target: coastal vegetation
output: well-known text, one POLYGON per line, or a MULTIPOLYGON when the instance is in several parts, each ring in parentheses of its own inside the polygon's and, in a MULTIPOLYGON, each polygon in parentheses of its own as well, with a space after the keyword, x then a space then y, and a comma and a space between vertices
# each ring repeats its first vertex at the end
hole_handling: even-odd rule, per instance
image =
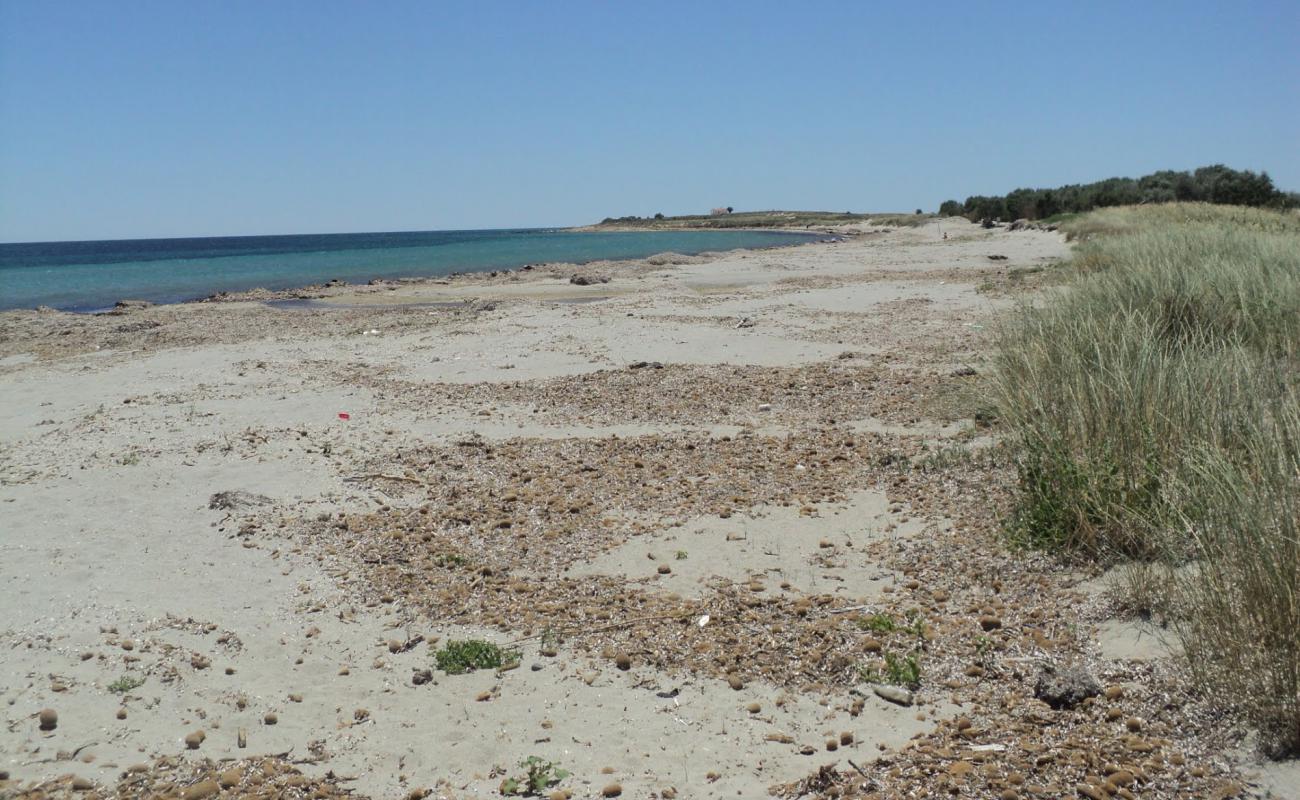
POLYGON ((1071 280, 1044 301, 1023 307, 1001 335, 995 382, 998 416, 1016 443, 1019 491, 1007 529, 1017 543, 1083 555, 1127 572, 1135 610, 1165 619, 1178 638, 1195 679, 1225 707, 1245 712, 1270 755, 1300 752, 1300 216, 1293 211, 1178 203, 1099 210, 1064 222, 1062 228, 1077 243, 1071 280))
POLYGON ((604 218, 595 228, 607 227, 657 229, 794 228, 804 228, 858 224, 892 227, 918 226, 933 221, 934 215, 921 213, 865 213, 817 211, 763 211, 737 212, 727 209, 727 213, 677 216, 668 216, 658 213, 650 217, 629 216, 604 218))
POLYGON ((939 214, 943 216, 962 216, 974 221, 985 219, 1048 219, 1108 207, 1175 202, 1199 202, 1283 209, 1300 207, 1300 194, 1283 192, 1276 188, 1267 173, 1233 169, 1218 163, 1191 171, 1159 171, 1136 179, 1117 177, 1086 184, 1074 184, 1053 188, 1019 188, 1003 196, 970 196, 963 202, 948 200, 940 205, 939 214))

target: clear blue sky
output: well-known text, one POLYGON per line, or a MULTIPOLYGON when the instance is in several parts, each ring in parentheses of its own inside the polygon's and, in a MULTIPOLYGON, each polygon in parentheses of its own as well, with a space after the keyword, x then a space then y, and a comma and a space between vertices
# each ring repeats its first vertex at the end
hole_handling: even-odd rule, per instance
POLYGON ((0 0, 0 241, 564 225, 624 214, 694 213, 722 204, 744 209, 933 210, 945 198, 1219 163, 1269 172, 1283 189, 1300 190, 1300 2, 1271 2, 884 3, 648 2, 312 2, 220 0, 77 2, 0 0))

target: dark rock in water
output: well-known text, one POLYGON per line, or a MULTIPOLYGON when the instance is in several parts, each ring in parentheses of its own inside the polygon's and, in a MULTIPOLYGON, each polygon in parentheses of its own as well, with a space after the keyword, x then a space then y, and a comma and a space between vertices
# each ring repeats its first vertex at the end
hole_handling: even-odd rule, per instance
POLYGON ((1003 261, 1008 260, 1008 257, 1004 255, 990 255, 986 257, 992 261, 1003 261))
POLYGON ((628 368, 633 370, 646 368, 659 369, 663 369, 664 365, 660 362, 656 362, 638 361, 639 362, 634 362, 628 365, 628 368))
POLYGON ((1035 697, 1045 702, 1054 709, 1071 709, 1088 698, 1101 694, 1102 688, 1094 676, 1081 666, 1076 665, 1064 667, 1048 664, 1039 675, 1035 687, 1035 697))
POLYGON ((339 287, 346 286, 347 282, 341 279, 331 279, 323 285, 329 287, 339 287))
POLYGON ((210 498, 208 506, 210 510, 234 510, 240 508, 273 503, 272 499, 262 495, 239 490, 233 490, 215 493, 210 498))
POLYGON ((139 310, 151 307, 154 303, 143 300, 123 299, 116 302, 113 309, 107 313, 118 315, 128 313, 135 310, 139 310))
POLYGON ((606 276, 594 274, 588 275, 575 274, 570 279, 570 283, 574 285, 584 286, 588 285, 608 283, 610 279, 606 276))

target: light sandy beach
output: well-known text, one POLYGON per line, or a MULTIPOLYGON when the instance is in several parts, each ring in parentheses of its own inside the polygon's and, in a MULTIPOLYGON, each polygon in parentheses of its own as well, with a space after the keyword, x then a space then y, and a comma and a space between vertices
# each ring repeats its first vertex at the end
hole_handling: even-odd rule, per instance
POLYGON ((1059 797, 1108 784, 1141 797, 1209 797, 1226 789, 1290 791, 1296 776, 1257 774, 1236 731, 1217 723, 1184 688, 1155 631, 1115 615, 1098 576, 1076 574, 1043 556, 1007 551, 996 531, 1013 474, 985 423, 980 384, 997 315, 1049 276, 1068 248, 1056 232, 984 230, 961 219, 911 228, 849 230, 841 241, 781 249, 591 265, 293 293, 320 296, 321 307, 282 309, 252 299, 129 309, 99 317, 22 311, 0 314, 0 696, 0 767, 10 783, 61 796, 79 775, 104 797, 218 788, 226 796, 284 796, 489 797, 533 755, 572 773, 551 790, 589 796, 716 798, 836 791, 851 796, 1059 797), (434 668, 434 652, 448 641, 475 637, 519 649, 518 667, 451 676, 434 668), (1063 711, 1037 698, 1044 669, 1078 667, 1094 675, 1103 694, 1063 711), (919 654, 920 686, 904 705, 879 697, 867 679, 887 655, 919 654), (580 287, 576 273, 610 278, 580 287))

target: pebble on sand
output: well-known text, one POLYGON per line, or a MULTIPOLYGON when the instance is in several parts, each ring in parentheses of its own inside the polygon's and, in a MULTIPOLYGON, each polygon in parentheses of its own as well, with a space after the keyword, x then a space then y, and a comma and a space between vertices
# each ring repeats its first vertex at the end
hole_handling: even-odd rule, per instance
POLYGON ((190 733, 184 737, 184 743, 188 749, 198 749, 205 739, 206 735, 204 731, 200 729, 190 733))
POLYGON ((58 715, 56 711, 49 708, 45 708, 38 713, 39 725, 41 730, 46 731, 54 730, 57 726, 58 722, 58 715))
POLYGON ((265 725, 272 726, 278 724, 278 715, 273 712, 268 712, 264 715, 263 722, 265 725))
POLYGON ((621 785, 617 783, 613 783, 604 787, 601 792, 602 797, 608 798, 621 796, 622 792, 622 788, 621 785))

